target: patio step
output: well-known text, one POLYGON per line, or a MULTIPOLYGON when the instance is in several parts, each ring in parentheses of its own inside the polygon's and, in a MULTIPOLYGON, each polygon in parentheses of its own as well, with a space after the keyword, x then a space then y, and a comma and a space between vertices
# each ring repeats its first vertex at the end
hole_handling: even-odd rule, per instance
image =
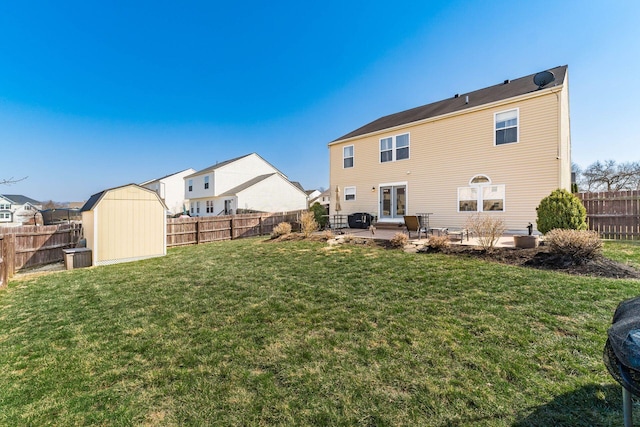
POLYGON ((374 225, 377 229, 400 230, 404 229, 404 224, 395 223, 391 222, 378 222, 374 225))

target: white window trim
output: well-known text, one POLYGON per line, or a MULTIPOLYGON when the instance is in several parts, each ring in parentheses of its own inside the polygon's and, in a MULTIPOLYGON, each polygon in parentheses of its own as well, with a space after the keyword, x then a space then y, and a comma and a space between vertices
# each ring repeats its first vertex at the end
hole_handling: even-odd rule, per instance
POLYGON ((352 168, 355 166, 355 149, 354 145, 343 146, 343 161, 342 163, 343 169, 352 168), (353 148, 352 149, 352 156, 350 157, 345 156, 345 149, 349 147, 353 148), (351 158, 352 160, 352 166, 346 167, 345 166, 345 161, 347 158, 351 158))
POLYGON ((464 187, 457 187, 457 212, 459 213, 468 214, 482 212, 487 212, 502 213, 506 212, 506 184, 493 184, 488 175, 482 174, 475 174, 469 181, 469 185, 464 187), (500 211, 494 211, 492 210, 484 211, 483 187, 503 187, 503 209, 500 211), (476 198, 477 208, 475 211, 460 211, 460 190, 466 188, 477 188, 477 200, 476 198), (482 183, 471 183, 478 175, 488 179, 488 182, 482 183))
POLYGON ((188 180, 187 184, 187 188, 188 192, 192 192, 193 190, 193 180, 191 179, 189 180, 188 180))
POLYGON ((209 185, 210 179, 208 175, 204 176, 204 189, 208 189, 209 187, 209 185))
POLYGON ((343 190, 343 201, 347 202, 351 202, 356 201, 357 197, 357 195, 356 186, 345 186, 343 190), (352 193, 354 198, 350 200, 347 199, 347 190, 351 190, 354 192, 352 193))
POLYGON ((411 136, 410 132, 401 133, 391 136, 387 136, 379 139, 378 148, 378 161, 380 164, 387 163, 392 163, 398 161, 409 160, 411 157, 411 148, 410 150, 411 142, 411 136), (403 159, 397 159, 397 136, 408 135, 408 145, 405 147, 408 148, 409 156, 403 159), (391 146, 392 157, 391 160, 383 162, 381 158, 382 151, 381 146, 382 140, 389 139, 390 137, 392 141, 391 146))
POLYGON ((496 112, 493 117, 493 142, 495 147, 506 146, 513 144, 518 144, 520 141, 520 124, 519 111, 519 107, 510 109, 496 112), (496 140, 496 134, 497 130, 496 126, 497 122, 497 115, 511 111, 516 111, 516 119, 517 123, 516 126, 516 142, 510 142, 506 143, 498 144, 496 140))

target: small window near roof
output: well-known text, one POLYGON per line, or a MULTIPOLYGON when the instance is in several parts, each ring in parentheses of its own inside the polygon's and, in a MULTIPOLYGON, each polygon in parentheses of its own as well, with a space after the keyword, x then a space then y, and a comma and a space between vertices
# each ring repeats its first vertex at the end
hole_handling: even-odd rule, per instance
POLYGON ((410 137, 409 133, 408 133, 380 139, 380 163, 393 162, 409 158, 410 142, 410 137))
POLYGON ((355 146, 351 145, 343 148, 343 167, 346 168, 352 168, 354 165, 354 147, 355 146))
POLYGON ((519 113, 518 109, 514 109, 508 111, 497 113, 495 115, 495 145, 499 145, 518 142, 518 120, 519 113))
POLYGON ((389 162, 393 160, 393 140, 390 136, 389 138, 384 138, 380 140, 380 162, 389 162))
POLYGON ((409 134, 403 134, 396 136, 396 156, 395 160, 409 159, 409 134))

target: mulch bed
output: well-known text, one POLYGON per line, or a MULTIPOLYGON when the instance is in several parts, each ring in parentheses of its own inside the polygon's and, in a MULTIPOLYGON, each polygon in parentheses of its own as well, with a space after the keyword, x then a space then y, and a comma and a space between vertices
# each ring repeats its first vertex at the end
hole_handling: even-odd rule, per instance
POLYGON ((602 256, 589 260, 585 260, 580 263, 569 257, 558 255, 550 252, 547 247, 542 246, 530 249, 522 249, 506 247, 496 248, 490 252, 485 251, 477 247, 452 245, 443 252, 461 256, 468 256, 501 263, 547 270, 553 270, 575 275, 628 279, 640 279, 640 271, 628 265, 611 260, 602 256))
MULTIPOLYGON (((542 246, 530 249, 523 249, 511 247, 500 247, 488 252, 477 246, 457 245, 449 245, 442 253, 458 256, 466 256, 507 264, 546 270, 552 270, 574 275, 626 279, 640 279, 640 271, 628 265, 611 260, 602 256, 589 260, 583 260, 579 262, 569 257, 564 257, 550 252, 548 247, 542 246)), ((305 240, 301 233, 291 233, 291 234, 268 240, 272 242, 305 240)), ((376 245, 389 249, 397 250, 388 240, 375 240, 376 245)), ((327 237, 323 235, 313 235, 308 239, 316 241, 327 241, 327 237)), ((369 242, 371 239, 360 239, 352 238, 347 241, 352 244, 356 243, 369 242)), ((427 247, 418 250, 418 252, 425 253, 436 252, 427 247)))

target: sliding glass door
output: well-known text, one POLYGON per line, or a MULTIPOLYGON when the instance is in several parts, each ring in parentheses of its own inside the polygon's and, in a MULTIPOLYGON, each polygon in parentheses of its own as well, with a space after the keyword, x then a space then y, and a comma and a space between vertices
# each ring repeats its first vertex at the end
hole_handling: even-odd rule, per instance
POLYGON ((401 219, 406 213, 406 185, 392 185, 388 186, 380 186, 380 219, 401 219))

